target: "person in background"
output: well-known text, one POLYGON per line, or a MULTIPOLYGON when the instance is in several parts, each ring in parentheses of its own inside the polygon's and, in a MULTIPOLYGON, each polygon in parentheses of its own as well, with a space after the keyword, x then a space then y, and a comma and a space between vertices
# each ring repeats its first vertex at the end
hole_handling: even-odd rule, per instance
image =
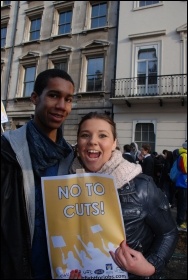
POLYGON ((123 158, 121 152, 116 149, 117 141, 116 125, 110 117, 105 114, 100 114, 96 112, 91 112, 84 116, 79 123, 77 135, 77 156, 74 160, 69 173, 75 174, 77 169, 85 169, 85 172, 96 172, 102 174, 108 174, 113 176, 117 187, 121 206, 124 224, 126 231, 126 255, 122 254, 121 246, 114 252, 109 251, 113 259, 119 266, 127 271, 129 275, 129 279, 145 279, 152 278, 159 279, 161 272, 171 257, 176 246, 178 237, 176 224, 171 214, 167 198, 162 191, 158 188, 150 177, 142 173, 140 164, 131 163, 123 158), (121 258, 124 261, 120 262, 121 258))
POLYGON ((179 155, 177 159, 178 168, 180 172, 180 174, 177 179, 175 183, 176 188, 177 192, 177 215, 176 219, 177 225, 179 231, 187 231, 187 216, 186 218, 187 212, 187 141, 185 141, 179 149, 179 155))
POLYGON ((74 156, 73 148, 63 139, 62 125, 71 111, 74 91, 74 83, 69 74, 64 71, 57 69, 49 69, 42 72, 37 76, 31 96, 31 100, 35 107, 35 111, 34 118, 25 125, 18 129, 13 131, 5 131, 1 138, 1 279, 52 279, 48 255, 42 196, 41 181, 41 176, 52 176, 68 174, 69 168, 74 156))
POLYGON ((136 142, 132 142, 130 145, 131 149, 130 153, 134 159, 136 161, 134 162, 139 162, 139 164, 142 160, 142 157, 141 152, 138 148, 138 146, 136 142))
POLYGON ((141 153, 143 157, 142 163, 141 164, 142 168, 142 172, 147 175, 152 177, 153 179, 154 177, 154 160, 152 156, 151 155, 151 148, 149 144, 142 144, 141 153))
POLYGON ((173 164, 173 156, 172 152, 165 149, 162 153, 164 156, 164 166, 162 172, 162 176, 161 181, 162 189, 165 193, 166 194, 169 201, 170 207, 174 204, 173 203, 175 192, 175 188, 174 190, 172 182, 169 176, 169 174, 173 164))
POLYGON ((129 162, 136 163, 136 162, 132 155, 130 154, 131 150, 131 146, 129 144, 125 144, 127 145, 124 145, 123 149, 124 149, 123 155, 122 155, 124 159, 128 160, 129 162))
POLYGON ((158 152, 154 152, 150 155, 153 157, 154 163, 154 182, 156 183, 157 187, 161 188, 162 190, 162 176, 164 165, 165 160, 163 155, 156 153, 158 152))

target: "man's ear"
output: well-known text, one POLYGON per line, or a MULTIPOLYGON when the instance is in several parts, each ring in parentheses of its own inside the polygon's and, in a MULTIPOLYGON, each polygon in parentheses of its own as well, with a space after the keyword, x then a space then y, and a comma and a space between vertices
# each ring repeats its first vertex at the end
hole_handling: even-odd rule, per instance
POLYGON ((38 94, 36 92, 32 92, 30 100, 31 100, 34 105, 36 105, 38 100, 38 94))

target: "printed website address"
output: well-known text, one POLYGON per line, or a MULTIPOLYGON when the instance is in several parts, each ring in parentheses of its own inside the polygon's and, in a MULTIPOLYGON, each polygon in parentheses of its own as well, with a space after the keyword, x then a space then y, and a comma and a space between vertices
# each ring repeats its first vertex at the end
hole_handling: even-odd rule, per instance
POLYGON ((109 276, 92 276, 88 277, 86 276, 82 276, 82 279, 129 279, 125 277, 127 276, 125 275, 119 275, 113 276, 107 275, 109 276))

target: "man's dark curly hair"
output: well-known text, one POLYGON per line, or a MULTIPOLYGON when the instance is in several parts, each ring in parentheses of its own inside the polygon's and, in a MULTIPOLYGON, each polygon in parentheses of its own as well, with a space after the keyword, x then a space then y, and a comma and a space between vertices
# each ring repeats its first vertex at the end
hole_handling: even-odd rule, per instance
POLYGON ((59 77, 72 83, 73 87, 74 85, 74 83, 72 79, 68 73, 66 71, 58 69, 49 69, 39 73, 35 81, 34 88, 34 92, 35 92, 39 95, 41 95, 43 91, 47 86, 49 79, 59 77))

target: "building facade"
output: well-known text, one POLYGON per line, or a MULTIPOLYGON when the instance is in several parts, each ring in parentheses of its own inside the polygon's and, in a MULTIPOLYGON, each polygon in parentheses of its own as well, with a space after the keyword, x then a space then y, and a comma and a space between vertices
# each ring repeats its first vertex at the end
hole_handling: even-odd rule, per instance
POLYGON ((117 125, 119 143, 121 147, 134 141, 140 148, 143 143, 150 143, 153 151, 160 153, 165 149, 173 150, 181 146, 187 138, 187 1, 120 1, 117 53, 116 77, 112 84, 112 93, 111 100, 113 107, 114 120, 117 125))
POLYGON ((187 1, 1 1, 1 97, 7 113, 9 122, 3 124, 4 129, 16 129, 28 121, 34 113, 34 106, 30 101, 30 97, 33 87, 35 78, 41 71, 51 68, 58 68, 66 70, 71 76, 75 83, 75 95, 72 112, 64 123, 64 138, 72 144, 76 143, 76 134, 78 123, 83 115, 91 111, 105 112, 113 117, 117 125, 118 138, 119 146, 123 152, 123 144, 129 144, 134 141, 141 147, 142 143, 150 143, 153 151, 160 152, 164 149, 173 150, 180 146, 187 138, 187 1))
POLYGON ((33 89, 35 78, 40 72, 49 68, 58 68, 63 69, 69 73, 75 82, 75 95, 72 112, 64 124, 64 137, 73 145, 76 141, 76 133, 78 123, 83 115, 90 111, 106 112, 108 114, 112 114, 112 105, 110 101, 111 87, 111 81, 114 77, 114 71, 116 47, 116 42, 118 11, 118 1, 1 1, 1 97, 5 107, 10 122, 3 124, 4 129, 14 129, 19 127, 26 123, 31 118, 34 113, 34 106, 30 100, 30 96, 33 89))

